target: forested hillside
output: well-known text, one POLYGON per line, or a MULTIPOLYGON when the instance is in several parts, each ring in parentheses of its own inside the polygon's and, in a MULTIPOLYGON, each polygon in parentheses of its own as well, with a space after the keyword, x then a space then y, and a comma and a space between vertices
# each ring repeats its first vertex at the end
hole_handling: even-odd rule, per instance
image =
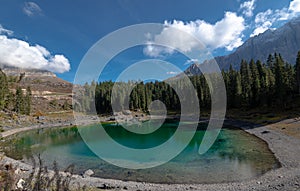
POLYGON ((31 90, 29 86, 25 89, 27 90, 22 90, 20 86, 16 87, 16 89, 12 90, 11 90, 9 86, 9 82, 11 79, 11 77, 7 77, 5 73, 0 69, 0 110, 11 111, 13 111, 17 113, 22 114, 30 115, 31 109, 31 90))
MULTIPOLYGON (((300 51, 294 64, 288 63, 279 54, 269 55, 267 61, 251 60, 249 63, 242 59, 240 70, 234 70, 232 66, 226 71, 222 71, 223 76, 227 92, 227 101, 228 109, 235 108, 250 108, 267 107, 281 109, 288 109, 294 105, 293 103, 300 93, 300 51)), ((155 81, 146 83, 138 82, 130 95, 129 106, 131 110, 137 110, 148 111, 149 104, 153 100, 160 100, 165 103, 168 110, 175 111, 180 111, 180 102, 178 97, 172 88, 167 83, 155 81)), ((108 113, 112 112, 111 104, 111 94, 114 83, 110 81, 107 82, 93 83, 91 85, 85 84, 84 89, 85 93, 79 102, 83 105, 77 105, 78 110, 85 108, 88 110, 91 108, 91 97, 95 94, 96 109, 99 114, 108 113)), ((211 102, 210 98, 209 89, 205 79, 204 75, 190 76, 190 79, 196 89, 200 103, 201 108, 210 109, 211 102)), ((118 101, 126 99, 125 93, 129 83, 135 82, 117 82, 120 87, 124 87, 124 91, 119 91, 112 101, 118 101)), ((171 83, 177 83, 178 88, 185 86, 180 79, 176 79, 171 83)), ((124 108, 117 108, 121 110, 124 108)))

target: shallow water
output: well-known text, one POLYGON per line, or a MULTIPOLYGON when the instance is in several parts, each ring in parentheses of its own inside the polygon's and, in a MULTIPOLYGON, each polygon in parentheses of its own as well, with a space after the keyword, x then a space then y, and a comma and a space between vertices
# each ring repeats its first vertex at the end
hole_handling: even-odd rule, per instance
MULTIPOLYGON (((232 128, 223 128, 216 141, 209 151, 203 155, 198 155, 198 149, 205 131, 203 130, 198 130, 189 145, 176 157, 167 163, 150 169, 136 170, 126 169, 114 166, 98 158, 87 146, 81 138, 77 128, 57 128, 53 129, 34 130, 18 134, 13 136, 1 143, 2 149, 8 156, 18 159, 23 159, 30 155, 40 153, 43 160, 47 166, 51 166, 54 160, 58 162, 59 167, 63 168, 71 164, 75 164, 77 173, 81 173, 88 169, 92 169, 98 177, 158 183, 214 183, 238 181, 249 179, 261 175, 269 170, 279 167, 278 162, 267 146, 267 144, 258 138, 241 130, 232 128)), ((167 122, 160 129, 148 135, 138 135, 125 130, 121 127, 111 124, 104 125, 105 128, 109 135, 119 143, 129 147, 140 149, 154 147, 161 144, 172 136, 178 124, 177 122, 167 122)), ((97 127, 91 126, 89 127, 81 127, 80 131, 87 131, 97 127)), ((187 130, 180 132, 183 134, 189 131, 187 123, 187 130)), ((174 144, 181 144, 179 140, 175 140, 174 144)), ((101 142, 105 142, 105 140, 97 140, 101 142)))

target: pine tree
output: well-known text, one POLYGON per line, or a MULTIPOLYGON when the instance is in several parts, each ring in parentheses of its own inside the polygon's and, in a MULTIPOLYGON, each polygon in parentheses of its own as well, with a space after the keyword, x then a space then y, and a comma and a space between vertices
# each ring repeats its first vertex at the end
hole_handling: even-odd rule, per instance
POLYGON ((274 70, 273 71, 274 67, 274 58, 272 54, 269 54, 268 58, 267 59, 267 67, 271 69, 273 72, 274 70))
POLYGON ((232 65, 230 64, 228 76, 227 89, 228 106, 231 107, 235 106, 234 105, 234 104, 236 97, 236 73, 233 69, 232 65))
POLYGON ((267 104, 267 95, 269 86, 267 85, 269 84, 267 76, 267 69, 265 65, 264 66, 260 60, 259 59, 256 63, 257 70, 258 70, 260 85, 259 102, 259 104, 263 106, 263 105, 267 104))
POLYGON ((7 98, 8 93, 9 95, 8 83, 7 78, 4 72, 0 69, 0 110, 4 109, 5 105, 5 102, 7 98))
POLYGON ((295 68, 296 78, 297 90, 299 95, 300 93, 300 50, 297 55, 296 63, 295 68))
POLYGON ((257 66, 252 58, 252 60, 250 61, 251 81, 252 79, 251 83, 252 99, 251 97, 252 106, 257 106, 258 102, 259 102, 260 90, 260 82, 259 73, 257 67, 257 66))
POLYGON ((281 105, 283 104, 283 100, 286 94, 285 77, 286 79, 285 67, 284 62, 280 54, 279 55, 275 54, 275 64, 274 68, 275 80, 275 94, 277 98, 277 103, 278 101, 281 105))
POLYGON ((21 88, 22 87, 18 87, 16 88, 15 103, 15 109, 14 107, 15 112, 16 112, 20 114, 25 114, 24 103, 24 99, 23 92, 21 88))
POLYGON ((237 108, 241 106, 241 101, 242 89, 241 80, 241 76, 239 72, 236 72, 234 80, 234 85, 233 83, 234 89, 234 96, 235 100, 234 98, 232 105, 237 108))
POLYGON ((266 90, 267 104, 269 106, 271 106, 274 100, 275 88, 275 76, 271 69, 270 68, 266 68, 266 88, 267 86, 266 90))
POLYGON ((24 100, 24 104, 25 106, 24 111, 26 115, 30 115, 31 109, 31 99, 32 95, 31 88, 28 86, 26 90, 26 94, 24 100))
POLYGON ((295 77, 296 77, 294 68, 291 64, 287 63, 285 65, 285 80, 284 80, 286 88, 287 94, 289 99, 292 99, 293 93, 295 89, 296 84, 296 80, 295 77))
POLYGON ((14 95, 10 90, 6 97, 5 104, 5 109, 7 109, 11 111, 14 110, 15 98, 14 98, 15 96, 14 95))
POLYGON ((252 97, 251 86, 251 80, 252 82, 251 75, 251 71, 250 71, 248 63, 246 61, 242 60, 240 70, 241 77, 242 93, 243 103, 247 105, 249 105, 252 97))

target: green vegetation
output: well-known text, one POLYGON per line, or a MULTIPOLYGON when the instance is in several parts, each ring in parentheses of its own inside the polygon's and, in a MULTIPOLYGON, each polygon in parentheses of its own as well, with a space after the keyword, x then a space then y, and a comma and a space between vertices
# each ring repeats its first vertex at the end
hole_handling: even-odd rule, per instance
POLYGON ((1 83, 0 90, 0 108, 1 110, 5 108, 6 103, 6 99, 9 93, 8 84, 7 78, 4 72, 0 70, 0 85, 1 83))
MULTIPOLYGON (((255 108, 271 108, 281 110, 287 110, 294 107, 295 101, 299 97, 300 89, 300 53, 299 51, 295 67, 284 61, 280 54, 269 55, 266 64, 259 60, 257 61, 251 60, 249 63, 242 59, 239 71, 233 70, 232 65, 228 71, 222 71, 223 76, 227 91, 228 105, 228 109, 242 108, 247 110, 255 108)), ((97 83, 93 82, 91 85, 85 84, 84 89, 83 97, 76 106, 78 110, 90 111, 92 107, 92 97, 95 95, 96 109, 99 114, 108 113, 112 112, 111 100, 115 103, 124 103, 124 101, 129 99, 129 109, 134 110, 148 111, 149 104, 153 100, 160 100, 165 103, 168 110, 175 111, 180 111, 180 101, 174 90, 165 82, 150 82, 146 83, 140 82, 116 82, 119 88, 116 95, 111 98, 113 86, 116 84, 111 81, 97 83), (126 94, 134 84, 135 85, 129 97, 126 94)), ((206 81, 204 75, 191 76, 190 79, 197 92, 201 109, 210 109, 211 103, 209 89, 206 81)), ((183 89, 185 85, 181 79, 173 79, 168 81, 183 89)), ((185 95, 187 100, 189 95, 185 95)), ((125 108, 115 108, 121 110, 125 108)))
POLYGON ((23 91, 20 86, 17 86, 15 93, 12 92, 9 88, 9 83, 8 79, 11 81, 11 78, 8 78, 7 77, 5 73, 0 69, 0 110, 3 110, 14 111, 20 114, 30 115, 31 107, 31 98, 32 96, 30 87, 27 87, 25 95, 23 91))
POLYGON ((238 108, 242 107, 247 108, 252 108, 263 107, 265 106, 274 108, 287 109, 298 95, 297 86, 296 68, 284 61, 280 55, 275 53, 274 55, 269 55, 266 65, 259 60, 257 61, 251 60, 249 65, 244 59, 241 63, 240 71, 232 71, 232 66, 228 72, 223 71, 223 75, 227 89, 228 103, 229 108, 238 108))

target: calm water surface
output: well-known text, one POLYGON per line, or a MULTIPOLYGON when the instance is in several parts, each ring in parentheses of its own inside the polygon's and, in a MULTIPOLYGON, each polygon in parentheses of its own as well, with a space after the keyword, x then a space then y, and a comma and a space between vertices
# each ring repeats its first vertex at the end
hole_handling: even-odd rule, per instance
MULTIPOLYGON (((223 128, 217 140, 208 152, 203 155, 198 154, 198 149, 205 131, 203 130, 198 130, 193 139, 183 152, 167 163, 154 168, 141 170, 135 170, 120 168, 112 165, 98 158, 86 145, 82 140, 78 132, 77 128, 52 129, 34 130, 12 136, 8 139, 1 143, 2 149, 9 156, 16 159, 26 159, 26 156, 34 155, 40 153, 44 162, 48 166, 52 166, 53 161, 57 161, 61 169, 71 164, 75 164, 77 173, 81 173, 88 169, 92 169, 97 177, 158 183, 215 183, 237 181, 248 179, 261 175, 270 170, 279 167, 279 164, 264 142, 258 138, 238 129, 228 128, 223 128)), ((170 138, 176 129, 178 122, 167 122, 159 129, 153 133, 141 136, 127 131, 121 127, 111 124, 104 125, 107 132, 119 143, 132 148, 150 148, 159 145, 170 138)), ((80 127, 87 131, 98 127, 92 126, 87 127, 80 127)), ((198 129, 203 129, 203 125, 198 129)), ((187 124, 187 132, 189 125, 187 124)))

